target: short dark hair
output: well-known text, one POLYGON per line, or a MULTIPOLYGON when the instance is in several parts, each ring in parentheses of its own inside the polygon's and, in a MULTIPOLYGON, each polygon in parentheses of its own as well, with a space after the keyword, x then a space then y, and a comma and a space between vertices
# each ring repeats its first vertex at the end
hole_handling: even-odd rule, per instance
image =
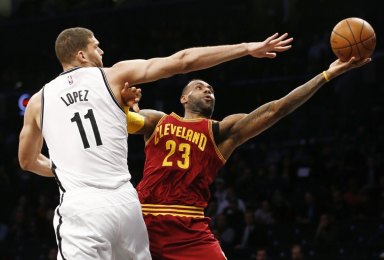
POLYGON ((58 59, 61 63, 70 63, 74 58, 76 54, 79 50, 85 50, 90 40, 94 35, 92 31, 88 29, 80 27, 75 27, 73 28, 69 28, 62 31, 58 36, 55 43, 55 49, 56 55, 58 59))
POLYGON ((197 78, 193 78, 195 79, 190 80, 187 84, 183 89, 181 95, 185 95, 188 89, 189 89, 190 83, 194 82, 195 81, 202 81, 204 80, 197 78))

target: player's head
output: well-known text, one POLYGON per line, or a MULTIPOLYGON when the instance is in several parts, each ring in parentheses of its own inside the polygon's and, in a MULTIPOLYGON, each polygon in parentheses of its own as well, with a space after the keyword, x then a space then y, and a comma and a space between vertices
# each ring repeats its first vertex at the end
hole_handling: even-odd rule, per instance
POLYGON ((198 79, 193 79, 183 89, 180 101, 184 107, 184 110, 196 114, 200 115, 207 118, 211 118, 214 110, 215 102, 215 98, 213 89, 211 85, 202 80, 198 79))
POLYGON ((56 55, 59 60, 63 66, 67 65, 84 66, 92 66, 101 67, 103 66, 102 59, 103 51, 99 47, 99 42, 94 36, 93 32, 88 29, 80 27, 66 29, 59 34, 56 40, 55 45, 55 49, 56 55))

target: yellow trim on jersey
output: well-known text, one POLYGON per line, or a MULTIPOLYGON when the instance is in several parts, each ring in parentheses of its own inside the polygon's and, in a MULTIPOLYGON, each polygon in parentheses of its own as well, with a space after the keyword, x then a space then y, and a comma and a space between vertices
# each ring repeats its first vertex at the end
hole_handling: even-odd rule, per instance
POLYGON ((150 137, 146 140, 145 145, 146 146, 154 137, 157 133, 158 126, 159 126, 166 117, 167 116, 169 115, 166 114, 164 115, 163 115, 161 119, 160 119, 156 125, 156 126, 150 137))
POLYGON ((182 117, 178 115, 174 112, 173 111, 170 115, 180 121, 185 122, 196 122, 201 121, 205 119, 209 119, 204 117, 197 118, 193 118, 187 119, 182 117))
POLYGON ((142 209, 143 215, 152 215, 156 216, 161 215, 167 215, 184 217, 199 218, 204 218, 204 208, 200 207, 191 206, 173 205, 150 204, 149 204, 142 204, 142 209))
POLYGON ((141 115, 137 113, 130 111, 129 112, 129 107, 125 106, 127 107, 124 107, 124 110, 126 114, 127 122, 127 129, 128 133, 134 133, 138 131, 143 128, 144 124, 144 117, 141 115))
POLYGON ((143 212, 143 215, 151 215, 155 216, 164 215, 168 215, 180 217, 184 217, 197 218, 204 218, 204 216, 189 215, 185 214, 168 213, 149 213, 143 212))

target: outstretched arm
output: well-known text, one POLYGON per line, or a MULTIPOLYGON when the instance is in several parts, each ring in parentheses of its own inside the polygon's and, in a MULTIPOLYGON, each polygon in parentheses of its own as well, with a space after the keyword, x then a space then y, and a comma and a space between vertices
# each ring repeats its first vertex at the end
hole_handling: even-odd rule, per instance
POLYGON ((48 158, 40 153, 43 145, 43 138, 37 119, 38 121, 40 117, 41 105, 41 92, 37 92, 30 100, 27 106, 24 117, 24 124, 20 134, 19 141, 19 145, 18 152, 19 162, 22 169, 28 171, 33 172, 39 175, 47 177, 52 177, 54 176, 50 168, 50 162, 48 158))
POLYGON ((275 58, 277 52, 282 52, 291 48, 292 38, 287 38, 288 34, 286 33, 280 36, 277 33, 260 42, 242 43, 241 44, 191 48, 180 51, 168 57, 160 58, 154 58, 146 60, 132 60, 119 62, 110 68, 105 68, 108 79, 112 84, 116 84, 122 86, 126 81, 133 85, 154 81, 160 79, 169 77, 176 74, 181 74, 204 69, 209 68, 222 63, 228 61, 248 55, 258 58, 275 58))
POLYGON ((249 114, 238 114, 229 116, 220 122, 220 129, 219 148, 224 157, 228 158, 234 149, 251 138, 259 134, 273 125, 281 119, 292 112, 304 103, 310 98, 328 81, 350 70, 364 65, 370 62, 370 58, 363 60, 355 61, 355 58, 351 58, 348 62, 342 62, 339 60, 334 61, 327 70, 317 75, 309 81, 298 87, 282 98, 265 104, 261 106, 249 114))

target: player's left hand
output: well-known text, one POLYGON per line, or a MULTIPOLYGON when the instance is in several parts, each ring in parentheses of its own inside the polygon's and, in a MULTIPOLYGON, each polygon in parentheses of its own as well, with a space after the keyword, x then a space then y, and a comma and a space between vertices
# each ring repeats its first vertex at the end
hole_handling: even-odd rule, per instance
POLYGON ((350 60, 344 62, 338 59, 331 63, 327 71, 328 77, 331 79, 340 75, 352 69, 356 68, 361 67, 371 62, 372 60, 371 58, 359 59, 354 58, 356 57, 351 57, 350 60))
POLYGON ((121 96, 123 101, 126 106, 132 107, 135 112, 139 112, 140 109, 139 108, 138 104, 142 96, 141 89, 139 88, 133 87, 135 86, 130 87, 128 82, 127 81, 124 85, 123 89, 121 91, 121 96))

